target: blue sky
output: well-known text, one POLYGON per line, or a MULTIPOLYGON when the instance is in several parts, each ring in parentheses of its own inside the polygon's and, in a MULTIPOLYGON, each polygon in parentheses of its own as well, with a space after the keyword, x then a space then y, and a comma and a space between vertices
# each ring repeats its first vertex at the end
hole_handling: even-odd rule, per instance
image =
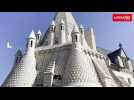
MULTIPOLYGON (((41 32, 45 33, 46 30, 51 22, 51 21, 55 14, 55 12, 20 12, 22 13, 16 12, 1 12, 0 15, 0 62, 0 84, 2 83, 7 76, 13 66, 14 57, 15 53, 17 50, 17 48, 22 48, 23 52, 25 52, 26 39, 28 35, 32 30, 32 28, 36 32, 39 30, 41 30, 41 32), (12 46, 11 50, 6 47, 6 43, 9 41, 12 46)), ((134 21, 126 23, 116 23, 112 22, 112 16, 113 12, 73 12, 74 13, 72 13, 76 20, 78 24, 83 24, 83 26, 88 27, 93 27, 95 32, 97 46, 107 49, 112 50, 114 50, 118 48, 118 43, 120 42, 122 43, 125 50, 129 57, 133 58, 134 60, 134 52, 133 54, 134 48, 133 44, 134 42, 134 21)), ((114 12, 115 13, 120 13, 118 12, 114 12)), ((120 12, 123 13, 127 13, 125 12, 120 12)), ((133 14, 134 14, 134 13, 130 12, 133 14)))

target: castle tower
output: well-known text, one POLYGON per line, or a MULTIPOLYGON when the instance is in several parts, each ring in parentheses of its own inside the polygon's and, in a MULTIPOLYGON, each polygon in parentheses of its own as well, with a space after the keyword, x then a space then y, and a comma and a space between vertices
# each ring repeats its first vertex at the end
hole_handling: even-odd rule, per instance
POLYGON ((16 66, 16 64, 18 64, 21 60, 21 59, 23 56, 21 49, 18 49, 15 56, 14 66, 16 66))
POLYGON ((34 86, 41 87, 106 87, 129 86, 134 86, 133 72, 128 70, 133 70, 131 60, 127 56, 123 49, 121 43, 119 49, 109 54, 104 53, 100 52, 96 46, 95 38, 93 28, 91 28, 87 33, 83 25, 78 26, 75 20, 70 12, 58 12, 54 18, 51 24, 42 39, 40 30, 35 34, 33 30, 27 39, 26 53, 23 55, 20 49, 16 53, 14 65, 10 73, 2 86, 9 87, 30 87, 34 86))
POLYGON ((99 78, 98 80, 97 74, 95 70, 93 65, 89 65, 91 64, 88 62, 87 56, 86 56, 81 48, 81 41, 80 43, 81 36, 77 26, 75 26, 72 32, 72 50, 70 51, 70 55, 65 68, 65 72, 63 76, 63 86, 68 87, 90 87, 101 86, 100 82, 99 84, 99 78))
POLYGON ((81 46, 81 35, 77 26, 75 26, 72 32, 72 44, 74 48, 79 48, 80 50, 81 46))
MULTIPOLYGON (((54 18, 53 17, 54 24, 55 22, 55 27, 54 32, 55 36, 53 37, 55 37, 54 42, 56 44, 60 44, 60 43, 62 39, 63 43, 65 42, 66 43, 72 42, 71 36, 71 32, 72 32, 74 26, 77 26, 77 24, 74 18, 71 13, 72 12, 57 12, 54 18), (61 31, 61 26, 64 26, 64 30, 61 31), (63 38, 61 39, 61 32, 64 32, 62 35, 63 38)), ((41 41, 40 45, 46 45, 49 43, 47 43, 49 40, 49 28, 41 41)))
POLYGON ((59 43, 62 44, 63 44, 67 41, 66 40, 65 27, 65 22, 62 20, 61 19, 60 26, 60 30, 59 28, 60 32, 59 43))
POLYGON ((48 45, 53 46, 54 44, 54 40, 55 36, 54 31, 55 33, 55 22, 53 20, 49 28, 48 39, 48 45))
POLYGON ((15 66, 14 67, 13 69, 6 80, 5 81, 3 85, 5 87, 32 87, 33 84, 36 76, 36 68, 35 70, 36 64, 35 56, 34 51, 35 53, 36 38, 34 32, 35 31, 32 31, 29 36, 27 40, 27 50, 24 56, 22 57, 20 62, 15 66))
POLYGON ((38 45, 41 39, 42 34, 40 30, 38 30, 38 32, 36 34, 36 45, 38 45))

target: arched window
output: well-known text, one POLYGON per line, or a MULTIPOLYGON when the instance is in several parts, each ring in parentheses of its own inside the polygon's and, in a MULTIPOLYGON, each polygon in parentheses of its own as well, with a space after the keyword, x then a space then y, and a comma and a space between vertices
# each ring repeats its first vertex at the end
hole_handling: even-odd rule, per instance
POLYGON ((78 42, 78 38, 76 34, 75 37, 75 41, 78 42))
POLYGON ((62 24, 60 28, 62 30, 64 30, 64 26, 62 24))
POLYGON ((33 44, 33 41, 31 41, 30 44, 31 48, 33 44))

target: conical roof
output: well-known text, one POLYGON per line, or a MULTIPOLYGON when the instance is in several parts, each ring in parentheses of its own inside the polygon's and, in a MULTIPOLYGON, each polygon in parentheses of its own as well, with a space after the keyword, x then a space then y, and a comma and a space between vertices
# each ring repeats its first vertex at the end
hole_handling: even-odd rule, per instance
POLYGON ((22 56, 23 55, 21 49, 18 49, 16 53, 16 56, 22 56))
POLYGON ((61 23, 61 24, 65 24, 64 20, 62 18, 61 23))
POLYGON ((51 26, 55 26, 55 21, 53 20, 51 24, 51 26))
POLYGON ((61 20, 64 21, 66 29, 66 33, 69 34, 70 32, 70 35, 72 31, 74 26, 78 26, 71 12, 58 12, 54 18, 56 26, 59 26, 59 23, 61 23, 61 20))
POLYGON ((74 26, 72 33, 79 33, 79 30, 77 26, 74 26))
MULTIPOLYGON (((60 29, 59 31, 60 27, 59 29, 60 26, 59 26, 61 23, 61 21, 64 22, 65 26, 65 32, 67 39, 67 41, 71 41, 71 33, 74 27, 74 26, 78 26, 74 18, 71 13, 72 12, 57 12, 54 18, 53 19, 54 23, 55 22, 56 29, 55 27, 55 34, 57 39, 60 35, 60 29)), ((42 40, 41 44, 40 45, 44 44, 45 40, 46 42, 47 36, 49 34, 48 31, 50 29, 48 29, 42 40)))
POLYGON ((28 38, 32 38, 35 39, 36 37, 34 31, 33 29, 28 38))
POLYGON ((40 30, 37 31, 39 32, 35 33, 41 35, 42 34, 40 30))

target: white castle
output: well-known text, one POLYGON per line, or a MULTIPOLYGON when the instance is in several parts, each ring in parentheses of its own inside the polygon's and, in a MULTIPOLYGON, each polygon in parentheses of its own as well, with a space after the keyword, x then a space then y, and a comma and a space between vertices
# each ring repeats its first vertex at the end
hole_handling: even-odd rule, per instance
POLYGON ((18 50, 15 57, 15 61, 12 70, 2 85, 4 87, 134 87, 134 78, 133 67, 131 61, 127 56, 123 49, 121 43, 119 49, 116 50, 105 55, 98 47, 97 49, 95 39, 93 28, 86 30, 82 25, 78 26, 78 25, 70 12, 58 12, 54 18, 51 24, 43 37, 40 31, 35 34, 33 30, 27 39, 27 49, 24 55, 21 51, 22 50, 18 50))

